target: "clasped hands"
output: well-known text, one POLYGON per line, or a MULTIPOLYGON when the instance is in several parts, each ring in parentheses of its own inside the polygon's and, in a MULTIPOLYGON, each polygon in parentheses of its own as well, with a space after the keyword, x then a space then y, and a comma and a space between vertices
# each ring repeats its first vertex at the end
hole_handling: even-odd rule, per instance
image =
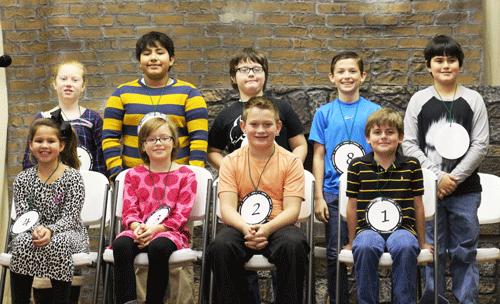
POLYGON ((42 247, 47 245, 50 241, 52 234, 52 230, 49 229, 42 226, 37 226, 32 233, 33 245, 38 247, 42 247))
POLYGON ((151 227, 143 223, 141 223, 135 228, 133 232, 134 236, 134 243, 138 243, 138 248, 142 249, 149 245, 153 238, 155 234, 155 233, 151 228, 151 227))
POLYGON ((245 241, 245 245, 250 248, 256 250, 260 250, 264 248, 268 245, 268 240, 269 234, 267 231, 265 224, 259 224, 257 225, 247 225, 247 226, 244 232, 246 243, 245 241))

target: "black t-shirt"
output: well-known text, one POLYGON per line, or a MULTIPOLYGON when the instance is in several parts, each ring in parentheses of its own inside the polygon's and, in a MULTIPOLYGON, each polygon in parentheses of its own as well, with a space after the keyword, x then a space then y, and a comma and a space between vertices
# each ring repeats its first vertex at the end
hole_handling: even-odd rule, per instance
MULTIPOLYGON (((246 135, 241 130, 240 125, 243 109, 245 102, 237 101, 225 108, 217 115, 209 132, 208 137, 208 145, 219 150, 226 150, 230 153, 247 143, 246 135)), ((291 138, 304 133, 305 129, 297 115, 289 103, 274 98, 273 101, 279 110, 279 116, 282 123, 282 127, 279 135, 275 139, 276 143, 287 150, 292 151, 288 141, 291 138)))

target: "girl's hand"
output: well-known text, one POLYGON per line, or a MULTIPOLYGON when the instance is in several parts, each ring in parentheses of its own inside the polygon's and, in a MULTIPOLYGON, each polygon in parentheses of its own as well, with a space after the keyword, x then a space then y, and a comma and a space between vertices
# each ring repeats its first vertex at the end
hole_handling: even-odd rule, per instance
POLYGON ((149 245, 155 233, 150 226, 146 226, 145 224, 140 224, 134 231, 135 240, 133 241, 138 244, 138 248, 142 249, 149 245))
POLYGON ((42 226, 37 226, 39 227, 36 227, 32 234, 33 241, 33 245, 38 246, 36 247, 41 247, 45 246, 50 243, 50 240, 52 235, 52 231, 49 229, 42 226))

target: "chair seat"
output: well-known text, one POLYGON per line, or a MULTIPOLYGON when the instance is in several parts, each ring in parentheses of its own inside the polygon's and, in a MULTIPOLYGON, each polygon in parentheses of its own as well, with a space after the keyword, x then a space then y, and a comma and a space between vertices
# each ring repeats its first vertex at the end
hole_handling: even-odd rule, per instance
POLYGON ((326 249, 325 247, 315 247, 314 250, 314 255, 315 259, 323 260, 327 260, 326 249))
POLYGON ((258 271, 256 270, 275 270, 276 266, 268 261, 268 259, 262 255, 254 255, 245 265, 245 269, 258 271))
POLYGON ((500 260, 500 249, 496 248, 478 248, 477 250, 477 254, 476 259, 478 263, 491 262, 495 262, 496 260, 500 260))
MULTIPOLYGON (((199 255, 201 258, 201 254, 189 248, 185 249, 176 250, 170 257, 169 262, 169 267, 173 268, 191 265, 197 262, 199 255)), ((134 261, 134 265, 139 268, 147 268, 149 264, 147 253, 141 253, 136 256, 134 261)), ((114 258, 112 249, 106 249, 103 255, 103 261, 114 264, 114 258)))
MULTIPOLYGON (((76 268, 81 267, 90 266, 97 258, 97 253, 94 254, 94 257, 92 257, 92 254, 82 253, 78 253, 72 255, 74 265, 76 268)), ((1 253, 0 256, 0 264, 1 266, 10 267, 11 260, 12 256, 12 254, 8 253, 1 253)))
MULTIPOLYGON (((417 258, 417 264, 422 265, 429 263, 433 261, 433 256, 428 249, 423 249, 420 253, 417 258)), ((340 253, 339 258, 340 261, 349 265, 354 265, 354 261, 352 253, 352 250, 343 249, 340 253)), ((384 252, 381 257, 379 261, 379 268, 390 268, 392 265, 392 259, 389 253, 384 252)), ((326 249, 325 251, 325 257, 326 255, 326 249)))

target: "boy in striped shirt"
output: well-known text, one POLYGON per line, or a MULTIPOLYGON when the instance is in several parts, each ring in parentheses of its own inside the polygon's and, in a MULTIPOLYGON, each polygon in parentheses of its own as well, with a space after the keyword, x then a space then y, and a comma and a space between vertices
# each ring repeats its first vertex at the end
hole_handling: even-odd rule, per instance
POLYGON ((378 303, 378 265, 380 257, 386 249, 391 255, 392 259, 393 299, 394 303, 416 303, 416 287, 417 257, 421 249, 434 249, 425 242, 425 225, 423 201, 423 176, 419 161, 415 158, 401 155, 397 151, 403 139, 403 119, 395 110, 384 108, 373 112, 366 121, 365 132, 366 139, 372 148, 373 152, 352 160, 348 169, 347 195, 349 198, 347 208, 347 217, 349 236, 349 244, 344 248, 353 250, 358 299, 358 303, 378 303), (381 205, 389 206, 388 210, 376 211, 381 205), (392 223, 391 227, 386 225, 392 223))

